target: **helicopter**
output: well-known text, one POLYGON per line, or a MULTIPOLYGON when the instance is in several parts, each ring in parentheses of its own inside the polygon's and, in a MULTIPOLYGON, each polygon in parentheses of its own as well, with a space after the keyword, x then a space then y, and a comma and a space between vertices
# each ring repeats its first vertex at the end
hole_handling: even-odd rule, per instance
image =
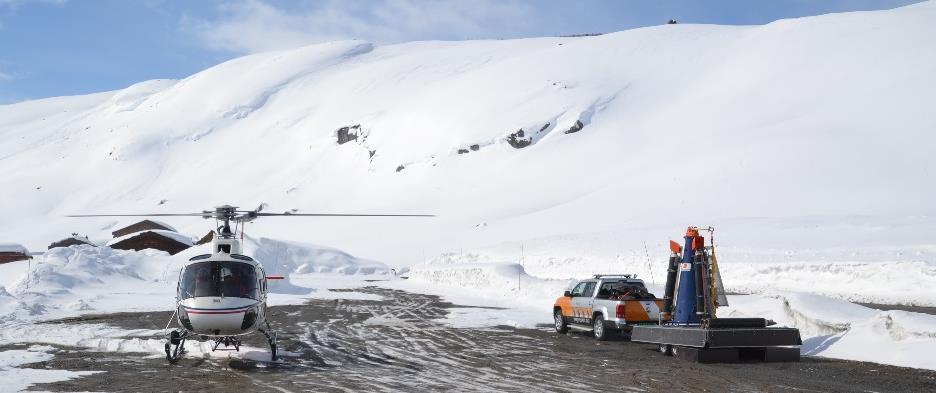
POLYGON ((235 351, 239 351, 243 336, 259 332, 268 340, 272 362, 277 360, 277 336, 269 321, 266 306, 268 280, 278 280, 286 277, 266 275, 262 264, 250 256, 244 255, 238 233, 243 236, 243 225, 260 217, 286 216, 299 217, 432 217, 435 215, 415 214, 346 214, 324 213, 271 213, 261 212, 263 205, 254 210, 241 210, 231 205, 221 205, 212 210, 204 210, 200 213, 108 214, 70 215, 66 217, 145 217, 194 216, 216 220, 217 231, 210 244, 209 253, 197 255, 189 259, 180 272, 176 290, 175 309, 167 325, 167 330, 174 319, 179 327, 171 330, 164 348, 167 360, 174 365, 186 352, 185 344, 188 339, 196 339, 201 342, 211 341, 213 353, 223 344, 226 350, 232 345, 235 351))

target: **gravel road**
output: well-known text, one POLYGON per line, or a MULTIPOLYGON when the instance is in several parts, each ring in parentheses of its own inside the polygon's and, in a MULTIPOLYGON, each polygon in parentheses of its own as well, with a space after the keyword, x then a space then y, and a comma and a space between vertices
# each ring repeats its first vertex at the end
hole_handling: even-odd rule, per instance
MULTIPOLYGON (((22 366, 35 368, 106 371, 65 382, 33 385, 33 389, 48 391, 317 391, 332 392, 355 391, 492 391, 555 392, 580 391, 843 392, 909 392, 936 391, 936 372, 867 363, 806 358, 796 363, 694 364, 660 355, 652 345, 634 343, 621 339, 599 343, 582 332, 559 335, 546 326, 540 329, 516 329, 509 327, 458 330, 439 322, 455 305, 442 301, 438 297, 377 288, 355 290, 380 295, 383 300, 312 300, 303 305, 271 307, 273 323, 279 334, 279 344, 284 356, 277 362, 252 361, 237 357, 187 357, 170 366, 164 358, 148 354, 117 353, 62 347, 50 361, 22 366)), ((162 329, 170 313, 118 313, 52 322, 62 324, 104 323, 128 329, 162 329)), ((246 345, 264 349, 265 341, 257 334, 244 341, 246 345)))

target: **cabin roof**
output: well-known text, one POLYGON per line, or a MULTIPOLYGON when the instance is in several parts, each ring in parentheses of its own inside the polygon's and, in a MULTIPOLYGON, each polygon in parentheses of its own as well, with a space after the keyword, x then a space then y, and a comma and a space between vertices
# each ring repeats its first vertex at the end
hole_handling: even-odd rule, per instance
POLYGON ((116 237, 121 237, 131 233, 141 232, 147 230, 153 230, 160 229, 177 232, 175 228, 161 221, 149 219, 144 219, 122 227, 113 231, 112 234, 116 237), (133 232, 126 232, 136 226, 141 226, 143 227, 133 232), (121 233, 125 234, 118 236, 121 233))
POLYGON ((149 232, 171 239, 183 244, 190 246, 194 244, 193 240, 188 236, 173 231, 163 230, 143 230, 143 231, 131 233, 111 240, 106 243, 110 246, 128 239, 136 237, 149 232))
POLYGON ((16 243, 0 243, 0 252, 7 253, 20 253, 28 255, 29 253, 28 249, 21 245, 16 243))
POLYGON ((57 243, 69 240, 74 240, 90 244, 94 244, 87 237, 79 236, 71 236, 55 241, 55 243, 57 243))

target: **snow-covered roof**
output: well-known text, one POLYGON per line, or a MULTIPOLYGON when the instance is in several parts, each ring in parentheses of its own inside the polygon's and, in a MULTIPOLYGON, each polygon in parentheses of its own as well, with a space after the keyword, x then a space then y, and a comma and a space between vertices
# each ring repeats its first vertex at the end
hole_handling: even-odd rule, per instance
MULTIPOLYGON (((147 218, 142 220, 131 223, 123 226, 114 231, 121 231, 138 224, 148 221, 163 227, 169 230, 178 232, 174 227, 164 222, 147 218)), ((141 230, 137 232, 142 232, 141 230)))
POLYGON ((56 241, 51 244, 56 244, 68 241, 69 240, 74 240, 83 243, 94 245, 94 241, 93 243, 89 238, 81 236, 70 236, 56 241))
POLYGON ((28 249, 21 245, 16 243, 0 243, 0 252, 7 252, 18 253, 29 254, 28 249))
POLYGON ((69 236, 58 241, 62 241, 72 239, 85 242, 90 242, 90 241, 87 237, 81 236, 69 236))
POLYGON ((160 230, 143 230, 145 231, 136 232, 113 239, 107 242, 107 247, 120 242, 143 234, 147 232, 152 232, 177 241, 187 245, 191 246, 195 243, 192 238, 174 231, 160 230))
POLYGON ((151 219, 147 219, 147 220, 157 224, 166 228, 171 231, 178 232, 174 227, 164 222, 156 220, 151 219))

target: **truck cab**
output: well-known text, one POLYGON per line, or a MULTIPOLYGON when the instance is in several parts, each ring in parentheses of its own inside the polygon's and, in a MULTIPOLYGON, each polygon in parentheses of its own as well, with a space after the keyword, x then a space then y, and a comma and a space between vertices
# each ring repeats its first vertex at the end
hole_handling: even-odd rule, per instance
POLYGON ((660 311, 663 307, 663 301, 647 291, 644 282, 629 274, 597 274, 592 278, 579 281, 555 301, 553 312, 556 331, 564 334, 570 329, 592 331, 596 339, 605 340, 618 332, 629 332, 632 326, 638 324, 657 324, 660 319, 660 311))

